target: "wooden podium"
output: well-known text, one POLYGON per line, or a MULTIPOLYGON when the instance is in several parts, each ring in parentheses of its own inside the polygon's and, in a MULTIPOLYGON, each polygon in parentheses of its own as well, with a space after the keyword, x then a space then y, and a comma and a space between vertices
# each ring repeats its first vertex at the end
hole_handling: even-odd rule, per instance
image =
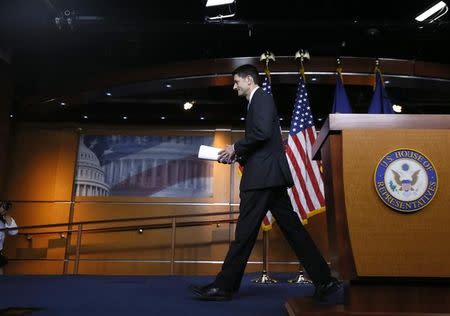
POLYGON ((289 315, 450 315, 450 115, 384 115, 362 114, 331 114, 326 121, 313 148, 314 159, 322 159, 326 200, 328 233, 331 266, 341 279, 346 281, 346 304, 334 306, 318 306, 306 298, 290 299, 286 304, 289 315), (427 206, 417 211, 402 212, 389 207, 377 194, 374 178, 376 169, 383 157, 399 149, 409 149, 420 153, 431 162, 437 175, 437 185, 434 197, 427 206))

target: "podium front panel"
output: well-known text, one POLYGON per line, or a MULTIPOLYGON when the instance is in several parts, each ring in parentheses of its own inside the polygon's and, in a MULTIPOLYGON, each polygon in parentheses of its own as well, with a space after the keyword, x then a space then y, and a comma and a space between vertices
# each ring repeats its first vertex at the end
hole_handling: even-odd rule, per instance
POLYGON ((342 134, 342 170, 347 220, 349 234, 357 277, 450 277, 450 131, 435 129, 343 129, 342 134), (401 148, 405 148, 417 151, 430 159, 437 173, 438 181, 437 191, 432 201, 425 208, 409 213, 399 212, 386 205, 378 195, 375 188, 374 175, 377 165, 386 154, 401 148))

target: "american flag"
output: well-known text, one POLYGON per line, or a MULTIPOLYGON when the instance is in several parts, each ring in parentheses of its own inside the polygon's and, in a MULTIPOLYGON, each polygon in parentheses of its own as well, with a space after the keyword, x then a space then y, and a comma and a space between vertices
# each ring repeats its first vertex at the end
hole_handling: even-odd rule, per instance
POLYGON ((308 218, 315 214, 325 210, 324 188, 320 170, 320 162, 312 160, 311 153, 312 146, 316 139, 316 134, 313 117, 311 111, 304 79, 301 74, 299 82, 293 111, 286 152, 291 171, 294 181, 294 186, 288 191, 294 210, 299 216, 303 223, 306 223, 308 218))
POLYGON ((271 83, 270 82, 269 76, 267 73, 262 84, 262 87, 263 91, 264 91, 269 94, 272 95, 271 83))
MULTIPOLYGON (((270 211, 268 211, 265 216, 261 225, 262 230, 267 231, 271 229, 273 224, 274 220, 273 216, 270 211)), ((266 75, 262 84, 262 89, 267 93, 271 95, 272 95, 272 91, 270 81, 269 75, 268 71, 266 71, 266 75)))

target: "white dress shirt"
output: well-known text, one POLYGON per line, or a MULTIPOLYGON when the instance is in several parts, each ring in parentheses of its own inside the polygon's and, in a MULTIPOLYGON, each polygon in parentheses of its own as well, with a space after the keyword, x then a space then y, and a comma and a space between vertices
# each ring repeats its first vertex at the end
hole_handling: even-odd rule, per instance
POLYGON ((249 106, 251 102, 253 96, 255 92, 259 87, 260 86, 256 86, 251 92, 249 98, 247 107, 247 111, 249 110, 249 106))
MULTIPOLYGON (((17 225, 14 219, 11 216, 11 224, 9 225, 0 220, 0 229, 5 228, 15 228, 17 227, 17 225)), ((3 246, 5 237, 5 231, 0 231, 0 251, 3 250, 3 246)), ((18 231, 17 229, 13 230, 11 230, 7 231, 9 235, 15 235, 19 232, 18 231)))

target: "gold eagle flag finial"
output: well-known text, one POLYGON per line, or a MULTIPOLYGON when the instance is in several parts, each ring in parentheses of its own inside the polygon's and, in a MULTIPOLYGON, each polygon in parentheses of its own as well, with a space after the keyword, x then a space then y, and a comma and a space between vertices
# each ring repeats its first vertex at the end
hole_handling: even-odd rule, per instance
POLYGON ((264 71, 269 79, 270 82, 270 77, 269 64, 270 60, 275 61, 275 56, 273 53, 273 52, 266 50, 262 55, 261 53, 260 60, 261 62, 265 61, 265 66, 264 71))
POLYGON ((267 68, 270 61, 270 60, 275 61, 275 54, 274 56, 273 52, 266 50, 262 55, 261 53, 260 59, 261 63, 263 61, 265 61, 266 68, 267 68))
POLYGON ((304 67, 303 63, 305 59, 308 60, 310 60, 310 55, 308 51, 307 50, 299 49, 295 54, 295 60, 300 59, 300 67, 299 72, 304 78, 304 67))

